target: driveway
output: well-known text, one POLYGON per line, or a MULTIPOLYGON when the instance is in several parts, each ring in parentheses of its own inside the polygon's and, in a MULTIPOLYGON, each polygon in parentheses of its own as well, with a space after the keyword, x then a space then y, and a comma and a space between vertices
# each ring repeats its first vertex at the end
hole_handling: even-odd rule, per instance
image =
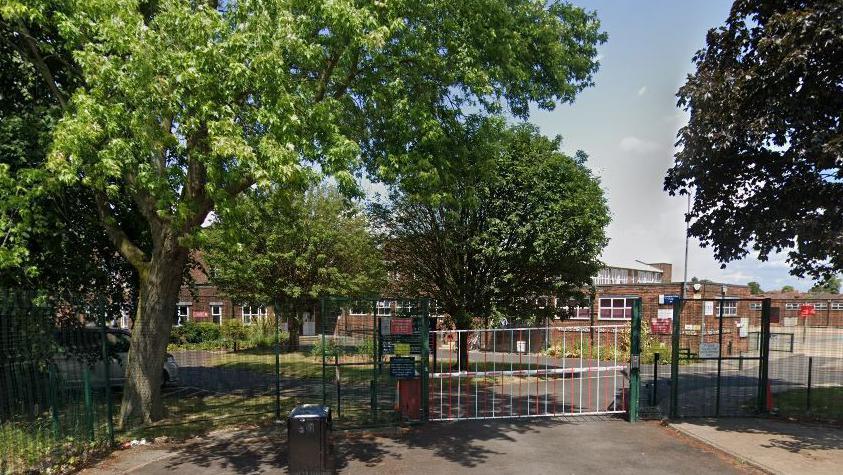
MULTIPOLYGON (((751 473, 753 469, 733 463, 732 459, 711 451, 698 443, 656 423, 631 424, 617 419, 599 418, 556 419, 536 418, 528 420, 499 420, 434 423, 412 429, 395 430, 387 434, 352 432, 336 433, 337 468, 342 473, 467 473, 471 472, 524 474, 545 473, 629 473, 674 474, 680 466, 684 474, 751 473)), ((285 473, 287 460, 285 431, 279 427, 248 430, 222 431, 178 445, 148 446, 120 451, 82 474, 99 475, 122 473, 145 474, 226 474, 285 473)))

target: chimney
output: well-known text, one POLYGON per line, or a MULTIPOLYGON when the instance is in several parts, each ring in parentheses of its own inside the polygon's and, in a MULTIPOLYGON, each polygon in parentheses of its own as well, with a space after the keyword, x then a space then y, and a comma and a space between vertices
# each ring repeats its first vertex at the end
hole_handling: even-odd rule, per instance
POLYGON ((662 283, 672 283, 672 263, 646 263, 649 265, 657 268, 662 270, 662 283))

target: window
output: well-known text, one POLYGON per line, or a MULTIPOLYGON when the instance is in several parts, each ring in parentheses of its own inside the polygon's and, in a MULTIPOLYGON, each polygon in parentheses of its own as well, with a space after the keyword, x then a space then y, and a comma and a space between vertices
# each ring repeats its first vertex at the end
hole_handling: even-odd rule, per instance
POLYGON ((267 317, 267 311, 265 306, 245 305, 242 308, 242 316, 244 324, 250 324, 257 321, 259 319, 267 317))
POLYGON ((832 302, 831 305, 831 310, 843 310, 843 302, 832 302))
POLYGON ((785 305, 785 309, 788 310, 799 310, 801 305, 801 303, 786 303, 785 305))
POLYGON ((391 316, 392 314, 391 303, 393 302, 386 300, 381 300, 377 302, 377 316, 391 316))
POLYGON ((817 310, 827 310, 828 306, 828 304, 826 303, 814 303, 813 305, 816 311, 817 310))
MULTIPOLYGON (((737 301, 724 300, 723 303, 723 316, 737 316, 737 301)), ((715 305, 715 315, 720 316, 720 301, 717 301, 715 305)))
POLYGON ((611 298, 599 298, 599 311, 598 315, 601 320, 607 320, 630 319, 632 314, 632 306, 635 298, 609 297, 611 298))
POLYGON ((559 307, 556 315, 556 319, 565 318, 584 320, 589 320, 591 315, 591 308, 587 306, 578 306, 575 304, 571 304, 573 305, 563 307, 559 307))
POLYGON ((408 316, 412 314, 413 310, 412 301, 406 300, 400 300, 396 302, 396 315, 403 315, 408 316))
POLYGON ((637 283, 657 283, 661 282, 661 274, 656 272, 648 271, 637 271, 637 283))
POLYGON ((749 305, 749 309, 752 310, 758 311, 762 310, 762 303, 758 302, 750 302, 749 305))
POLYGON ((595 279, 597 284, 624 284, 628 283, 628 269, 608 268, 604 268, 599 271, 595 279))
POLYGON ((370 302, 362 301, 355 301, 350 305, 349 312, 350 315, 366 315, 370 313, 371 309, 370 302))
POLYGON ((216 324, 221 324, 222 318, 222 308, 223 308, 221 304, 210 304, 210 310, 212 322, 216 324))
POLYGON ((177 309, 175 321, 175 325, 179 326, 189 321, 190 311, 190 306, 186 304, 177 304, 177 309))

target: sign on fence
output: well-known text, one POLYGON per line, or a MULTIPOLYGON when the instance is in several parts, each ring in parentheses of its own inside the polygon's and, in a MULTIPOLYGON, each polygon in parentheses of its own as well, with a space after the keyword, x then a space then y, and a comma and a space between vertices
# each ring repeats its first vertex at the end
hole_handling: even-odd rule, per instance
POLYGON ((699 350, 699 358, 720 358, 720 343, 701 343, 699 350))
POLYGON ((409 357, 394 356, 390 358, 390 374, 393 378, 400 379, 412 379, 416 377, 415 358, 409 357))
POLYGON ((814 316, 816 313, 815 308, 813 304, 801 304, 799 312, 799 316, 804 317, 814 316))
POLYGON ((390 330, 391 334, 396 335, 413 335, 413 322, 411 318, 392 318, 390 325, 390 330))

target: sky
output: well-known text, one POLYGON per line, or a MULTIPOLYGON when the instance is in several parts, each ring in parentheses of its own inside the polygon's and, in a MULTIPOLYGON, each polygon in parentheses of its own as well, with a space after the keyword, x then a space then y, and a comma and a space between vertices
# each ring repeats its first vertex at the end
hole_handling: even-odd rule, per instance
MULTIPOLYGON (((533 110, 530 120, 546 135, 564 137, 563 150, 570 153, 580 149, 589 154, 588 165, 601 180, 612 215, 612 222, 608 229, 610 242, 603 255, 604 262, 640 260, 647 262, 669 262, 673 264, 673 280, 681 281, 683 276, 685 236, 684 214, 687 204, 686 197, 671 197, 663 191, 663 177, 672 163, 677 131, 687 120, 687 114, 677 107, 675 94, 693 68, 692 57, 705 43, 707 29, 723 24, 732 2, 723 0, 667 1, 574 0, 575 4, 590 10, 596 10, 609 39, 600 49, 600 69, 595 78, 595 85, 582 92, 573 105, 560 105, 553 111, 533 110)), ((688 277, 740 284, 756 280, 764 290, 776 290, 787 284, 804 291, 812 285, 811 281, 791 276, 784 255, 777 255, 762 263, 753 256, 728 264, 724 270, 714 259, 710 248, 702 248, 692 238, 689 248, 688 277)))

